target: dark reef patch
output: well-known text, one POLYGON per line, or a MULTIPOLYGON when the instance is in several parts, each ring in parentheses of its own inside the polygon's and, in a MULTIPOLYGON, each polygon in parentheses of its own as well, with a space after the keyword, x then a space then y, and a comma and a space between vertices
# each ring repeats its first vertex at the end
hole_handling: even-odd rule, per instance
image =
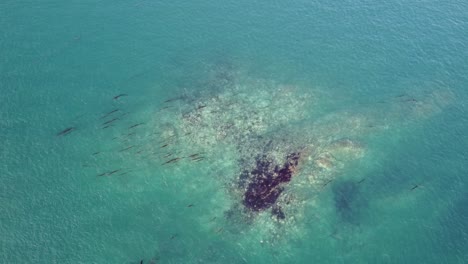
POLYGON ((285 163, 281 166, 274 164, 272 160, 265 155, 261 155, 256 158, 256 164, 254 168, 251 172, 243 171, 240 177, 240 185, 247 185, 243 201, 243 205, 251 211, 258 212, 272 207, 272 214, 276 216, 279 219, 284 219, 285 216, 281 209, 281 207, 275 204, 284 189, 283 185, 291 180, 292 177, 299 162, 300 153, 293 153, 288 155, 285 163))
POLYGON ((333 191, 335 208, 337 213, 343 221, 354 224, 357 224, 359 215, 361 210, 364 205, 363 200, 360 194, 359 186, 356 182, 352 181, 347 181, 343 182, 340 182, 334 185, 332 189, 333 191))

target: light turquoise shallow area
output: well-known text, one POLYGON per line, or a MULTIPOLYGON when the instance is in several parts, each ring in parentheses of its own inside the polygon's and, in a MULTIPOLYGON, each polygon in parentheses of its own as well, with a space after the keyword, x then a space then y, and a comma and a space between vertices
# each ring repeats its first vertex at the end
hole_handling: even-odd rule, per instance
MULTIPOLYGON (((156 1, 152 0, 130 1, 20 1, 2 0, 0 7, 0 263, 141 263, 267 263, 468 263, 468 64, 468 3, 460 0, 438 1, 226 1, 156 1), (148 140, 150 134, 161 132, 161 124, 178 121, 184 106, 177 101, 173 110, 163 112, 164 101, 186 93, 209 99, 225 93, 222 87, 206 87, 214 69, 224 67, 233 71, 247 91, 246 98, 255 98, 261 92, 275 94, 279 85, 289 85, 301 94, 309 95, 314 106, 298 109, 307 118, 295 119, 295 113, 288 112, 290 123, 283 125, 308 138, 356 139, 365 154, 357 160, 344 156, 342 166, 334 172, 332 181, 319 192, 299 183, 310 174, 305 168, 292 182, 289 192, 306 197, 289 216, 296 217, 295 221, 282 224, 270 219, 269 213, 260 214, 252 223, 230 214, 234 201, 225 183, 239 174, 237 159, 226 142, 210 147, 206 159, 198 163, 177 163, 166 167, 162 160, 121 151, 122 146, 114 140, 135 123, 144 122, 138 133, 135 147, 159 148, 162 143, 148 140), (115 127, 103 130, 101 116, 118 107, 129 114, 115 127), (103 177, 96 175, 119 168, 130 173, 103 177), (343 195, 350 207, 340 213, 337 202, 343 195), (78 128, 67 136, 57 137, 57 133, 70 126, 78 128), (129 95, 117 100, 111 99, 122 92, 129 95)), ((196 147, 183 143, 179 151, 190 151, 196 147)), ((306 99, 296 100, 292 98, 289 110, 306 99)), ((265 120, 266 124, 275 124, 276 120, 265 120)))

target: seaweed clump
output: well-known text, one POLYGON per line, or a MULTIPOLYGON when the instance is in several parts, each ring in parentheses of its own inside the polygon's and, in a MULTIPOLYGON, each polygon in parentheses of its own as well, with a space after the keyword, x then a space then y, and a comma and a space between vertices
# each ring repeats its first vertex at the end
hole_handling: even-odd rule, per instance
MULTIPOLYGON (((272 207, 272 213, 279 219, 284 219, 285 217, 281 209, 276 203, 277 200, 283 191, 284 189, 283 185, 291 180, 294 173, 299 162, 300 153, 293 153, 288 155, 286 161, 282 167, 272 164, 273 162, 264 156, 257 157, 255 168, 250 172, 249 183, 244 194, 243 205, 251 211, 258 212, 272 207)), ((245 177, 245 171, 242 176, 245 177)))

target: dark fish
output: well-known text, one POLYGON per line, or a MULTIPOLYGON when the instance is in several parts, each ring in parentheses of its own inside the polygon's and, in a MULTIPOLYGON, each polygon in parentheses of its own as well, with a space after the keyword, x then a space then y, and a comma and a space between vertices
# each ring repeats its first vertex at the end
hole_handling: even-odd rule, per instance
POLYGON ((57 132, 57 136, 64 136, 70 133, 76 129, 75 127, 69 127, 65 129, 58 133, 57 132))
POLYGON ((142 261, 141 259, 140 264, 143 264, 143 260, 142 261))
POLYGON ((219 233, 223 231, 223 228, 222 227, 220 228, 215 232, 218 233, 219 233))
POLYGON ((334 180, 329 180, 324 184, 321 186, 324 187, 326 186, 334 180))
POLYGON ((203 157, 200 157, 196 158, 192 159, 192 160, 197 162, 202 160, 205 158, 203 157))
POLYGON ((182 158, 177 158, 179 157, 175 158, 174 158, 170 160, 165 162, 166 163, 161 164, 163 165, 176 162, 182 158))
POLYGON ((131 146, 124 149, 122 149, 118 152, 122 152, 130 149, 134 147, 134 145, 131 146))
POLYGON ((99 176, 104 176, 108 175, 109 176, 118 172, 122 170, 123 169, 119 169, 115 170, 109 172, 105 172, 98 175, 99 176))
POLYGON ((109 125, 107 125, 102 128, 104 129, 114 126, 111 124, 109 125))
POLYGON ((116 100, 120 98, 121 97, 128 96, 128 94, 121 94, 114 96, 113 99, 116 100))
POLYGON ((173 154, 171 153, 167 154, 163 157, 165 158, 169 157, 173 154))
POLYGON ((117 172, 121 171, 121 169, 117 169, 119 170, 115 170, 108 173, 108 175, 111 175, 117 172))
POLYGON ((195 158, 200 155, 198 152, 197 154, 193 154, 188 156, 188 158, 195 158))
POLYGON ((184 97, 181 96, 177 97, 171 98, 163 102, 166 103, 182 99, 184 97))
POLYGON ((96 152, 91 155, 96 155, 100 154, 100 152, 96 152))
POLYGON ((198 107, 196 108, 198 109, 202 109, 206 107, 206 105, 202 105, 198 107))
POLYGON ((145 124, 143 123, 137 123, 139 124, 135 124, 129 127, 129 129, 134 128, 138 126, 145 124))
POLYGON ((164 148, 168 146, 168 143, 167 143, 162 146, 160 147, 163 148, 164 148))
POLYGON ((103 123, 102 125, 106 125, 110 124, 115 121, 119 119, 120 118, 114 118, 110 120, 103 123))
POLYGON ((179 235, 175 234, 173 235, 172 235, 170 239, 172 240, 173 239, 177 237, 179 235))
POLYGON ((419 187, 419 185, 416 185, 414 186, 409 190, 412 191, 419 187))
POLYGON ((190 207, 189 208, 194 206, 194 204, 190 204, 186 207, 190 207))
POLYGON ((117 109, 113 110, 105 114, 105 115, 100 118, 101 119, 103 119, 116 112, 120 110, 121 109, 117 109))
POLYGON ((359 184, 365 181, 367 179, 365 179, 365 178, 361 180, 357 183, 359 184))
POLYGON ((135 132, 133 132, 128 134, 125 136, 130 136, 135 135, 135 132))

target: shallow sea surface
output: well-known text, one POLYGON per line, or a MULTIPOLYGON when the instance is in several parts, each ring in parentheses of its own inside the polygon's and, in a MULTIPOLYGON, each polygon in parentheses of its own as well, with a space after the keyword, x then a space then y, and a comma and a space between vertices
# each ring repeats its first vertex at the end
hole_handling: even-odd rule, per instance
POLYGON ((0 263, 141 263, 240 263, 468 263, 468 33, 468 2, 459 0, 437 1, 366 0, 350 1, 239 1, 71 0, 16 1, 2 0, 0 6, 0 263), (270 209, 253 213, 243 207, 242 171, 251 170, 255 159, 265 154, 274 159, 283 160, 293 150, 302 153, 299 167, 279 198, 286 219, 275 218, 270 209), (56 135, 72 127, 65 135, 56 135))

